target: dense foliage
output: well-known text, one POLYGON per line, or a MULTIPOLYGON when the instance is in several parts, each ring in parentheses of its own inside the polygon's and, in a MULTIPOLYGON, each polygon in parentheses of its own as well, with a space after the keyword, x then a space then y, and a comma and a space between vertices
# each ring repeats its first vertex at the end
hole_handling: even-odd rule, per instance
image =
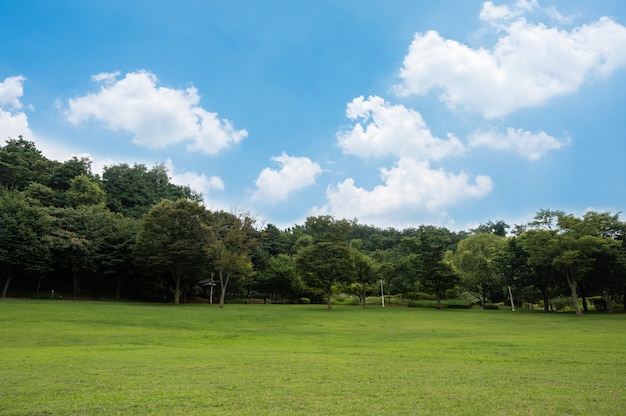
POLYGON ((181 302, 213 297, 214 290, 221 306, 235 300, 274 302, 298 301, 326 302, 330 308, 337 293, 355 297, 365 308, 367 296, 384 294, 422 301, 433 300, 440 309, 444 298, 472 301, 485 308, 495 303, 507 301, 511 292, 518 304, 541 304, 545 311, 568 307, 580 315, 592 304, 596 310, 612 310, 626 298, 626 224, 615 214, 590 211, 579 217, 559 211, 540 210, 532 222, 510 228, 504 221, 490 222, 460 233, 429 225, 401 230, 377 227, 328 216, 309 217, 305 223, 282 231, 270 223, 258 229, 254 217, 244 212, 210 211, 201 203, 202 197, 189 188, 172 184, 164 166, 114 165, 105 167, 102 176, 92 173, 90 160, 74 158, 63 163, 46 159, 33 143, 20 138, 8 140, 0 150, 0 260, 3 282, 2 296, 31 296, 102 297, 181 302))

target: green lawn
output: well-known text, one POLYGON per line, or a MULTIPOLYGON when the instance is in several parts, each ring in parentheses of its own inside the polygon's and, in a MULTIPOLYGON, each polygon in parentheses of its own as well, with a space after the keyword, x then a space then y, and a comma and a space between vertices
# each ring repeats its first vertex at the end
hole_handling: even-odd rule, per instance
POLYGON ((223 311, 212 305, 166 305, 127 303, 10 300, 0 302, 0 415, 299 415, 442 415, 619 415, 626 409, 626 314, 584 316, 502 311, 450 310, 340 306, 329 312, 323 305, 227 305, 223 311))

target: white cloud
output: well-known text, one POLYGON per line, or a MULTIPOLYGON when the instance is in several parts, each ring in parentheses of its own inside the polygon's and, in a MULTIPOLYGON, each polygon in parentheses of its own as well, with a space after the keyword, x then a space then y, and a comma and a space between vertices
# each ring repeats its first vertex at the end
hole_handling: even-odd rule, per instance
POLYGON ((4 79, 0 84, 0 139, 5 140, 9 138, 16 139, 21 135, 27 140, 32 140, 33 136, 29 126, 27 115, 23 112, 19 111, 22 107, 21 98, 23 95, 23 82, 27 79, 22 76, 12 76, 4 79))
POLYGON ((263 169, 255 182, 257 189, 250 198, 255 201, 262 201, 268 203, 272 203, 286 200, 289 195, 309 186, 314 184, 316 179, 322 172, 320 165, 305 157, 295 157, 282 153, 281 156, 272 157, 271 160, 281 165, 279 170, 268 168, 263 169))
POLYGON ((153 148, 162 148, 175 143, 189 142, 189 150, 198 150, 208 154, 215 154, 227 147, 243 140, 247 135, 247 130, 236 130, 228 119, 219 119, 217 114, 209 112, 198 105, 200 100, 197 90, 193 87, 181 90, 157 86, 157 76, 146 71, 130 72, 119 80, 119 72, 93 75, 92 80, 101 84, 98 92, 69 100, 66 115, 69 121, 75 125, 92 119, 103 122, 109 129, 127 131, 133 134, 135 143, 153 148))
POLYGON ((207 177, 205 174, 200 174, 193 172, 184 172, 178 173, 171 159, 167 159, 165 165, 166 168, 169 174, 171 183, 181 186, 187 186, 193 190, 202 194, 205 201, 207 201, 212 190, 224 190, 224 184, 221 178, 216 176, 207 177))
POLYGON ((403 157, 390 169, 380 169, 381 177, 384 183, 369 191, 355 185, 354 179, 350 178, 327 189, 327 205, 313 210, 314 215, 329 214, 339 218, 357 218, 361 223, 400 227, 409 224, 414 224, 419 221, 431 221, 440 222, 446 219, 447 214, 444 209, 468 198, 480 198, 488 194, 492 188, 492 182, 489 177, 480 175, 475 177, 473 183, 467 174, 462 172, 457 175, 438 169, 431 169, 429 162, 403 157))
MULTIPOLYGON (((424 95, 434 89, 441 90, 440 100, 453 110, 460 108, 480 112, 487 118, 501 117, 520 109, 544 104, 554 97, 574 92, 588 79, 595 76, 608 76, 617 69, 626 67, 626 28, 609 18, 604 17, 595 22, 577 27, 569 31, 538 24, 528 23, 522 15, 522 7, 511 9, 504 6, 494 6, 488 1, 481 12, 483 19, 501 22, 500 29, 505 33, 499 39, 492 50, 481 48, 475 49, 453 40, 444 39, 435 31, 416 34, 403 63, 399 76, 403 81, 392 89, 401 96, 424 95)), ((535 2, 517 2, 531 7, 535 2)))
POLYGON ((347 104, 346 115, 350 120, 358 120, 351 130, 341 131, 337 134, 338 142, 344 153, 351 154, 364 158, 376 157, 389 155, 414 157, 423 160, 436 160, 464 152, 464 146, 457 138, 449 133, 447 141, 434 137, 419 112, 413 110, 400 105, 392 105, 381 97, 371 96, 366 100, 361 96, 347 104))
POLYGON ((493 130, 486 131, 480 130, 476 131, 469 136, 469 145, 472 147, 485 146, 491 149, 512 151, 521 156, 525 157, 530 161, 537 160, 544 156, 547 152, 561 148, 569 144, 569 138, 563 141, 560 141, 544 132, 533 133, 522 129, 507 128, 505 133, 493 130))
POLYGON ((545 8, 541 6, 537 0, 519 0, 511 6, 507 5, 496 6, 492 1, 488 1, 483 4, 480 14, 480 19, 496 27, 502 27, 503 22, 509 21, 520 18, 529 13, 534 12, 540 12, 546 15, 550 18, 560 23, 568 24, 572 24, 572 18, 562 15, 553 7, 545 8))

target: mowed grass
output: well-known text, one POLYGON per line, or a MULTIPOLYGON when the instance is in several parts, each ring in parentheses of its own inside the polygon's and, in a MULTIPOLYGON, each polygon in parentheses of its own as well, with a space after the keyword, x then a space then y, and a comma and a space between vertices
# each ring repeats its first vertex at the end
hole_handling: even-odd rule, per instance
POLYGON ((323 305, 227 305, 223 311, 212 305, 161 305, 132 303, 10 300, 0 302, 0 415, 374 415, 471 415, 494 414, 535 415, 622 415, 626 406, 626 315, 587 315, 579 319, 572 315, 501 311, 443 310, 342 306, 328 312, 323 305))

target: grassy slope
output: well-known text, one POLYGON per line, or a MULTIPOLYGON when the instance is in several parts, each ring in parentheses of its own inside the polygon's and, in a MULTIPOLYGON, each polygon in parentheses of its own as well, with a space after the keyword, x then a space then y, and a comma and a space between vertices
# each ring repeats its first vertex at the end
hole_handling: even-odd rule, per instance
POLYGON ((572 315, 487 311, 447 310, 442 311, 401 308, 379 308, 337 307, 331 312, 318 305, 227 305, 223 311, 209 305, 187 305, 183 306, 88 302, 0 301, 0 414, 13 415, 99 415, 315 414, 324 415, 505 414, 526 415, 537 414, 622 414, 626 406, 626 315, 588 315, 579 320, 572 315))

